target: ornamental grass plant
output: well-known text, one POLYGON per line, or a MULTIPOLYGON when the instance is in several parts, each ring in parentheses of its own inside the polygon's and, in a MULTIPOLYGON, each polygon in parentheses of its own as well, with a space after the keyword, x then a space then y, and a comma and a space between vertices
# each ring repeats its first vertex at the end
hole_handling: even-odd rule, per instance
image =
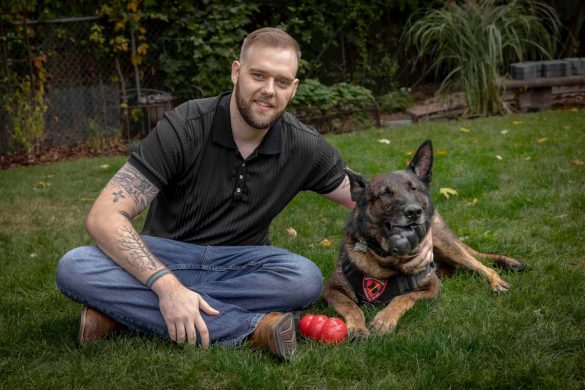
POLYGON ((438 79, 442 80, 439 93, 465 91, 467 106, 467 114, 486 115, 503 111, 501 88, 496 82, 499 77, 507 73, 507 67, 511 62, 542 58, 550 58, 554 56, 560 23, 555 10, 547 4, 530 0, 515 0, 504 2, 492 0, 466 0, 462 2, 450 1, 440 8, 428 12, 421 16, 411 17, 405 36, 407 44, 414 46, 419 61, 424 60, 428 65, 428 71, 434 71, 438 79))
MULTIPOLYGON (((125 157, 94 158, 0 171, 0 389, 340 389, 476 389, 493 388, 582 389, 585 382, 585 169, 585 110, 569 110, 477 119, 473 121, 424 123, 405 127, 373 129, 350 133, 326 135, 351 168, 367 176, 404 167, 420 143, 431 137, 435 150, 432 190, 435 204, 449 225, 467 244, 484 251, 505 253, 524 261, 531 268, 525 273, 501 272, 512 288, 505 294, 494 294, 483 277, 464 270, 442 280, 441 296, 435 301, 421 301, 403 317, 393 334, 333 346, 300 339, 296 357, 289 363, 279 363, 268 354, 251 348, 225 349, 215 346, 207 350, 173 344, 153 336, 128 333, 111 336, 78 348, 75 341, 81 306, 65 298, 55 286, 55 268, 60 257, 75 246, 93 243, 84 230, 84 218, 92 202, 109 179, 125 162, 125 157), (458 195, 443 196, 440 189, 453 189, 458 195)), ((317 262, 326 278, 333 270, 348 211, 312 193, 301 193, 273 223, 270 235, 272 243, 299 253, 317 262)), ((304 312, 334 316, 333 310, 319 302, 304 312)), ((366 306, 366 318, 372 318, 377 309, 366 306)))

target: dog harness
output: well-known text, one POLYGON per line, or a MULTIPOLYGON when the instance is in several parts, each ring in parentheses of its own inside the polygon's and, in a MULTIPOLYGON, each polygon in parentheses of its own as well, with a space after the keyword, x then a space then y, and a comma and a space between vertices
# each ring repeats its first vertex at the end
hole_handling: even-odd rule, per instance
POLYGON ((414 290, 420 286, 423 279, 430 273, 435 271, 434 263, 427 265, 423 271, 415 275, 407 275, 409 276, 398 275, 385 279, 376 278, 360 270, 345 257, 342 263, 342 270, 344 275, 352 287, 358 299, 358 304, 371 303, 376 303, 387 304, 395 297, 414 290))

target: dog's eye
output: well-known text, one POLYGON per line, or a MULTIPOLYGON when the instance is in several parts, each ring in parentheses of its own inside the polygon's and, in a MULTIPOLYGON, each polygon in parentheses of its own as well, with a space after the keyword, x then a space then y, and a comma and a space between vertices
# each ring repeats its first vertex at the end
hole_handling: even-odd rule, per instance
POLYGON ((391 189, 387 188, 381 193, 381 196, 386 197, 391 197, 395 194, 394 193, 391 189))

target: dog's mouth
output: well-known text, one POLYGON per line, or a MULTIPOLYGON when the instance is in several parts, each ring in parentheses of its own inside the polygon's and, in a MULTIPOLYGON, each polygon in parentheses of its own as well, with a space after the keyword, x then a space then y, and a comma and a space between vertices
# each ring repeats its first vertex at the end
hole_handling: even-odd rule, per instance
POLYGON ((393 226, 386 222, 384 225, 388 232, 388 242, 390 250, 393 256, 411 256, 416 254, 417 250, 419 250, 419 244, 426 234, 426 228, 424 224, 413 224, 401 226, 393 226))

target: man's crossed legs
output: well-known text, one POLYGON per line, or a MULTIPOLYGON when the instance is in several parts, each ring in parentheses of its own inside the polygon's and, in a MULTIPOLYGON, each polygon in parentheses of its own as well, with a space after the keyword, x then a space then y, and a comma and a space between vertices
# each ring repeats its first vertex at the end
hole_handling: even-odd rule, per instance
MULTIPOLYGON (((318 267, 306 258, 272 246, 201 246, 160 238, 143 236, 145 243, 156 257, 165 264, 185 286, 197 292, 212 307, 221 313, 215 317, 200 312, 208 328, 211 341, 227 347, 237 347, 256 330, 261 322, 276 322, 278 316, 264 314, 274 312, 288 312, 305 308, 316 301, 322 289, 322 276, 318 267)), ((66 296, 109 316, 117 322, 135 330, 157 334, 164 338, 169 337, 166 325, 160 311, 156 294, 121 268, 95 246, 75 248, 62 258, 57 268, 57 285, 66 296)), ((290 314, 278 326, 282 328, 292 320, 290 314)), ((284 357, 288 358, 292 351, 287 351, 284 357)), ((264 338, 273 336, 267 333, 264 338)))

